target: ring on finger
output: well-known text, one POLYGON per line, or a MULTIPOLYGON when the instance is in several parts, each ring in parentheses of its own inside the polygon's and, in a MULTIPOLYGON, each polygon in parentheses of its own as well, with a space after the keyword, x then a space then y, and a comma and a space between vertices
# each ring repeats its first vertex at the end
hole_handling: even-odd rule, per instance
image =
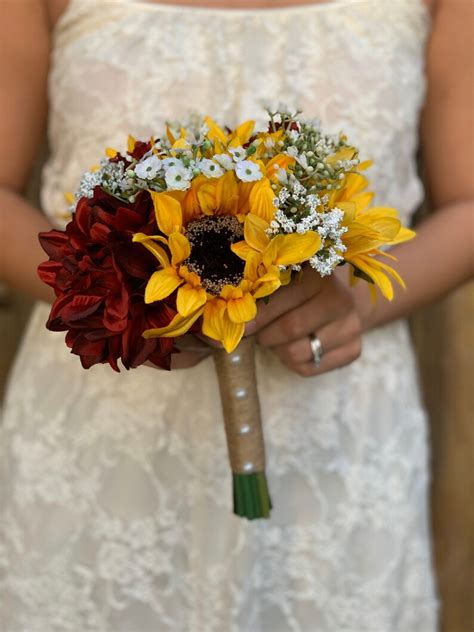
POLYGON ((313 358, 314 363, 317 367, 320 365, 324 352, 321 341, 319 339, 315 334, 310 334, 309 338, 310 340, 311 351, 313 358))

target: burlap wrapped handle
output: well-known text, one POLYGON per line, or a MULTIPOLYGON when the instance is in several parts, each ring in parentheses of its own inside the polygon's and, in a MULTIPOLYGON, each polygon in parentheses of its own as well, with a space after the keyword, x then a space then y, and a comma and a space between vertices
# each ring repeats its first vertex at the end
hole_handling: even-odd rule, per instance
POLYGON ((265 451, 255 366, 255 341, 253 337, 247 337, 242 340, 234 352, 229 353, 222 349, 214 351, 214 358, 218 379, 222 405, 229 458, 233 474, 234 494, 234 513, 250 519, 268 517, 271 506, 265 474, 265 451))

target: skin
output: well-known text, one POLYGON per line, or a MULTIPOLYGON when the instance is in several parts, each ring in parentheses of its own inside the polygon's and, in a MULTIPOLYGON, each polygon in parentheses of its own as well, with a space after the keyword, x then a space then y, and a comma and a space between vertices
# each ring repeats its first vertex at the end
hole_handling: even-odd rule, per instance
MULTIPOLYGON (((393 248, 391 252, 398 257, 397 269, 406 281, 408 291, 397 290, 394 302, 379 300, 374 307, 364 283, 348 288, 346 269, 338 269, 337 273, 322 280, 312 269, 305 273, 301 282, 279 290, 267 305, 261 304, 255 321, 247 325, 246 335, 255 334, 260 344, 273 350, 284 365, 306 378, 349 364, 360 356, 363 332, 410 314, 416 309, 446 294, 474 276, 473 244, 474 180, 468 154, 473 144, 474 112, 472 108, 474 63, 471 47, 474 6, 469 0, 425 0, 434 20, 426 60, 428 91, 420 129, 420 141, 429 195, 436 212, 419 227, 417 240, 393 248), (316 367, 312 359, 309 337, 316 331, 325 351, 320 366, 316 367)), ((0 136, 6 149, 0 155, 0 276, 12 286, 38 299, 53 301, 53 292, 36 278, 36 266, 46 258, 37 241, 37 232, 50 229, 48 220, 25 200, 23 193, 44 134, 47 118, 47 80, 52 27, 68 4, 66 0, 2 0, 3 29, 0 44, 0 85, 9 87, 0 92, 0 136)), ((179 344, 184 351, 173 359, 173 368, 196 366, 209 352, 211 341, 185 336, 179 344)), ((311 3, 305 2, 244 0, 231 2, 174 0, 160 3, 227 8, 270 8, 311 3)))

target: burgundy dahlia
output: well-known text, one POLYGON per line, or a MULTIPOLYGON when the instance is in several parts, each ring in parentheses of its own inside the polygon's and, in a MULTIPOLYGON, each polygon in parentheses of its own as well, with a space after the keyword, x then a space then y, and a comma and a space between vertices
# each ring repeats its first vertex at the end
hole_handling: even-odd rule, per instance
POLYGON ((166 326, 176 314, 173 303, 160 302, 154 305, 144 304, 144 291, 147 281, 156 268, 156 259, 139 244, 132 243, 132 236, 136 231, 155 235, 157 230, 152 202, 148 192, 141 192, 134 203, 124 203, 96 187, 93 198, 79 200, 73 218, 64 231, 53 230, 39 235, 40 243, 50 258, 38 267, 39 278, 54 289, 56 296, 46 327, 53 331, 67 331, 66 342, 72 352, 80 356, 83 367, 87 368, 98 363, 108 363, 119 372, 118 358, 127 369, 136 367, 148 361, 164 369, 170 369, 171 352, 175 351, 172 339, 160 338, 145 340, 141 333, 146 329, 166 326))

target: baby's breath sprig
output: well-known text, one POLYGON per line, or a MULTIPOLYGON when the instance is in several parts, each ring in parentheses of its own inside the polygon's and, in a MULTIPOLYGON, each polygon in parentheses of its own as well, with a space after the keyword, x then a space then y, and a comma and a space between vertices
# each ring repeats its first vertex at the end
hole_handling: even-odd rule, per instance
POLYGON ((301 122, 298 129, 287 129, 282 150, 295 159, 294 173, 298 180, 313 192, 328 190, 337 190, 341 188, 341 183, 347 173, 354 170, 359 163, 358 151, 347 144, 344 136, 323 134, 317 122, 301 122))

